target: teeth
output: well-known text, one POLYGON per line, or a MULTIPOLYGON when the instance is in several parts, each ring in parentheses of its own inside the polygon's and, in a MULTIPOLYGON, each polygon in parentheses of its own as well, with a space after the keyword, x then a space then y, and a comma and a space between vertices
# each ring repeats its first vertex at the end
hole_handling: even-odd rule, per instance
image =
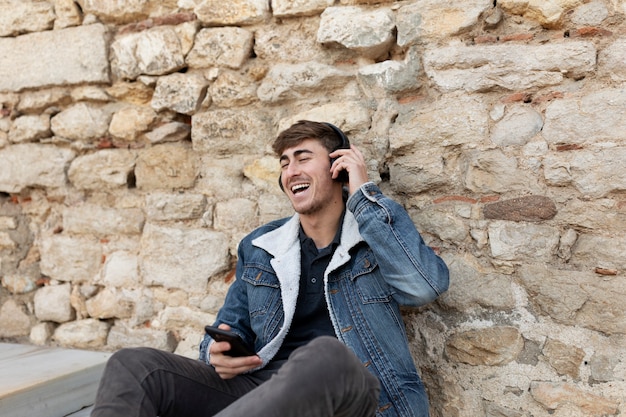
POLYGON ((292 192, 297 193, 295 192, 301 191, 309 187, 311 185, 309 184, 297 184, 292 187, 292 192))

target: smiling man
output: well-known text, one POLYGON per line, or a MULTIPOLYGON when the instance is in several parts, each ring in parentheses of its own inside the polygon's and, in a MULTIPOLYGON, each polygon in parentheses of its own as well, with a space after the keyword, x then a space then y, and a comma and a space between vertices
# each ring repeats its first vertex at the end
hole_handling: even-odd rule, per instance
POLYGON ((239 245, 236 277, 217 316, 215 326, 239 336, 256 354, 245 356, 231 356, 232 341, 218 341, 215 333, 206 333, 200 347, 200 362, 151 349, 125 349, 114 354, 107 364, 92 416, 172 416, 303 417, 428 416, 428 402, 425 390, 411 357, 399 306, 421 306, 434 300, 449 287, 447 266, 424 242, 405 210, 383 194, 368 178, 364 156, 337 127, 326 123, 300 121, 281 133, 272 146, 281 164, 280 185, 296 212, 292 217, 272 222, 259 228, 243 239, 239 245))

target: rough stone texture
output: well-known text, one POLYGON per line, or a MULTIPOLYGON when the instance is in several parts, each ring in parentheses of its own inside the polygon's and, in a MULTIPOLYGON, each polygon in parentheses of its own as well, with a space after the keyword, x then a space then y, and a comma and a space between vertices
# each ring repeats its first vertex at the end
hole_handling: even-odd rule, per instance
POLYGON ((523 345, 523 340, 519 332, 516 328, 508 327, 494 327, 486 329, 473 330, 456 334, 451 336, 447 344, 446 349, 447 354, 453 361, 465 363, 472 365, 487 365, 492 366, 503 365, 512 361, 518 356, 522 349, 523 345))
POLYGON ((32 33, 14 38, 0 38, 0 91, 18 91, 28 88, 35 88, 59 85, 74 85, 84 83, 104 83, 109 82, 109 66, 107 58, 106 27, 99 24, 91 25, 65 29, 32 33), (19 72, 14 70, 20 68, 19 72))
POLYGON ((190 67, 203 68, 214 66, 221 66, 235 69, 240 68, 251 54, 253 43, 253 33, 245 29, 234 27, 227 27, 223 28, 213 28, 201 30, 196 36, 193 48, 187 56, 186 61, 190 67))
POLYGON ((626 159, 625 66, 626 0, 475 0, 444 2, 436 0, 239 0, 227 2, 212 0, 48 0, 0 1, 0 219, 0 338, 16 342, 110 350, 143 344, 195 358, 204 325, 213 322, 233 279, 238 239, 260 224, 293 214, 290 204, 276 184, 280 169, 270 145, 277 133, 300 119, 327 121, 340 127, 365 156, 369 178, 405 208, 427 244, 440 253, 451 269, 451 289, 436 302, 417 310, 402 310, 413 357, 428 391, 432 417, 577 417, 626 413, 626 323, 624 273, 626 269, 626 159), (55 300, 49 292, 59 293, 43 322, 42 300, 55 300))
POLYGON ((516 45, 515 49, 505 45, 453 46, 428 50, 424 53, 424 65, 427 75, 444 91, 464 90, 470 92, 480 92, 498 87, 509 90, 523 90, 535 87, 544 87, 556 85, 564 81, 564 77, 577 78, 590 73, 594 69, 596 62, 596 48, 591 42, 572 41, 559 44, 533 45, 516 45), (508 69, 511 63, 518 69, 513 75, 508 69))
POLYGON ((172 27, 164 26, 154 28, 144 32, 123 35, 116 39, 111 46, 112 58, 112 70, 116 77, 133 80, 142 75, 162 75, 182 69, 185 63, 183 46, 177 33, 172 27))
POLYGON ((71 183, 76 187, 80 189, 109 189, 122 187, 128 185, 129 177, 134 171, 137 155, 134 151, 111 149, 104 149, 93 153, 80 156, 73 160, 68 172, 68 177, 71 183))
POLYGON ((567 375, 575 380, 579 379, 581 365, 585 356, 585 352, 581 349, 574 346, 570 346, 557 340, 549 339, 544 347, 543 352, 551 366, 561 375, 567 375))
POLYGON ((0 149, 0 159, 2 163, 2 170, 0 170, 0 191, 18 193, 23 189, 29 187, 63 187, 67 181, 65 172, 71 160, 75 157, 75 153, 70 150, 49 145, 42 146, 33 144, 19 144, 0 149))
POLYGON ((38 320, 43 321, 50 321, 60 323, 68 322, 74 319, 74 312, 71 307, 70 300, 71 284, 63 284, 61 285, 53 285, 42 288, 37 292, 34 298, 35 310, 35 314, 38 320))
POLYGON ((316 40, 323 44, 336 43, 370 58, 377 58, 385 55, 393 42, 393 30, 395 26, 394 17, 391 10, 383 8, 371 10, 354 7, 329 7, 322 13, 320 25, 316 40))
POLYGON ((34 1, 30 0, 2 0, 0 3, 0 8, 3 12, 0 17, 0 36, 15 36, 25 33, 43 31, 51 29, 54 19, 54 10, 53 5, 47 2, 34 1))
POLYGON ((224 271, 228 266, 228 250, 226 236, 220 232, 198 229, 186 229, 148 224, 144 229, 141 252, 142 258, 140 266, 144 284, 151 285, 162 285, 168 288, 180 288, 195 292, 201 292, 205 291, 208 279, 217 273, 224 271), (170 253, 177 253, 176 259, 169 257, 170 253), (204 251, 208 247, 212 247, 212 251, 204 251))
POLYGON ((552 219, 557 213, 556 205, 550 198, 543 196, 527 196, 513 199, 486 204, 483 210, 486 219, 494 219, 514 221, 528 221, 537 222, 552 219))
POLYGON ((194 11, 200 21, 208 26, 250 25, 262 22, 270 16, 269 9, 270 3, 266 0, 234 0, 225 4, 220 0, 203 0, 195 7, 194 11))

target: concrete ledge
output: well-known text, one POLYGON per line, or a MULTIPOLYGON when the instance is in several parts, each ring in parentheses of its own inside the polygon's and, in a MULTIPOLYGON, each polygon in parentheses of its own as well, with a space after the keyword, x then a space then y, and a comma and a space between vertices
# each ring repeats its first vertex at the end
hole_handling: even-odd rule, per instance
POLYGON ((67 349, 0 343, 0 409, 3 417, 63 417, 75 412, 76 417, 89 414, 84 408, 92 405, 103 369, 110 354, 106 353, 67 349))

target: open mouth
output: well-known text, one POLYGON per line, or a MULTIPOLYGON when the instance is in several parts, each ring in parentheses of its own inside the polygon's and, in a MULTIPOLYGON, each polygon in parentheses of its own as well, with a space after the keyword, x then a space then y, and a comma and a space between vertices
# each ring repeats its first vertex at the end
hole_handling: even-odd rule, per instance
POLYGON ((306 190, 310 187, 310 184, 308 183, 303 183, 301 184, 297 184, 291 187, 291 190, 293 194, 297 194, 302 192, 306 190))

